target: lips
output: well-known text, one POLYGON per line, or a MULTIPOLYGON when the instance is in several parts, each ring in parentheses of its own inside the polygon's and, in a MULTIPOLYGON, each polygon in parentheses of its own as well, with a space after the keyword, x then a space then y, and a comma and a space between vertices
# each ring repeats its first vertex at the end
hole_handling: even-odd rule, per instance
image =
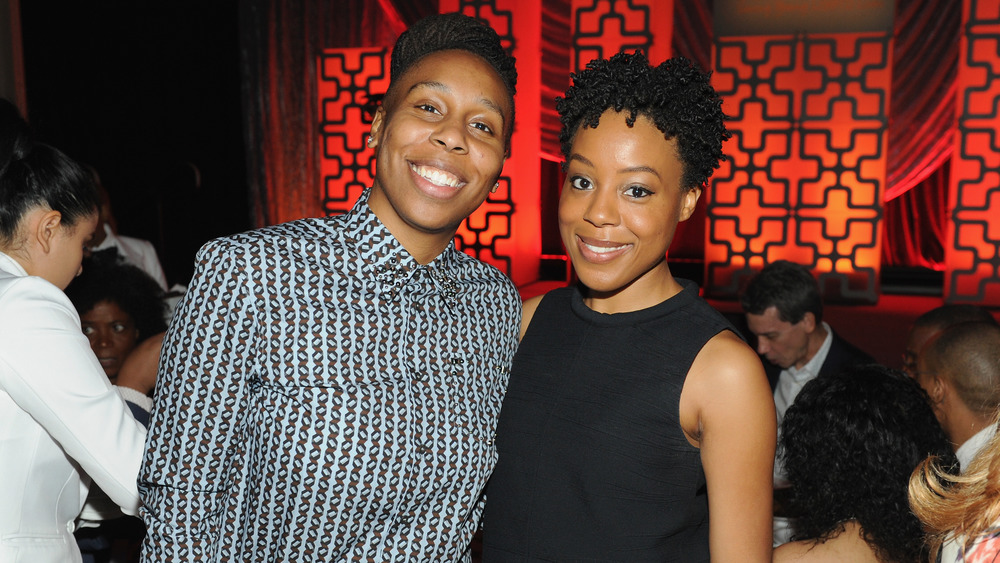
POLYGON ((577 235, 577 245, 583 258, 589 262, 598 263, 610 262, 628 251, 632 246, 631 244, 618 242, 588 238, 577 235))

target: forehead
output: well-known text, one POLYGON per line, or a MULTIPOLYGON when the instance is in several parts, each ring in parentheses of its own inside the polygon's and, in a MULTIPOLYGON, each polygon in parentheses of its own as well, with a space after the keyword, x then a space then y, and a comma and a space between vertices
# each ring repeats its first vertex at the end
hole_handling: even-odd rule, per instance
POLYGON ((774 305, 766 309, 760 314, 746 313, 748 327, 755 334, 762 334, 783 332, 793 327, 793 324, 780 319, 778 310, 774 305))
POLYGON ((650 119, 640 114, 636 118, 631 127, 627 124, 627 112, 617 112, 610 108, 601 115, 597 128, 580 125, 572 139, 571 152, 586 151, 599 153, 604 157, 618 161, 624 165, 639 162, 660 167, 680 168, 681 164, 676 145, 676 139, 667 139, 650 119))
POLYGON ((81 319, 85 318, 124 317, 130 317, 121 307, 117 302, 105 299, 97 302, 92 308, 81 316, 81 319))
POLYGON ((509 118, 513 105, 513 101, 504 82, 494 67, 481 57, 468 51, 457 49, 449 49, 431 53, 423 57, 409 67, 390 87, 390 97, 404 97, 416 87, 422 84, 433 84, 450 91, 467 93, 477 91, 480 97, 500 108, 505 119, 509 118))

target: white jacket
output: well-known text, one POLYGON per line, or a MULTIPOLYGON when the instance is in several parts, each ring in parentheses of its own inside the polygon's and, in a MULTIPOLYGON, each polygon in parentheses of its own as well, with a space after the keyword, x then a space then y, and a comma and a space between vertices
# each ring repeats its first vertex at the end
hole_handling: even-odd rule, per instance
POLYGON ((11 257, 0 252, 0 563, 33 563, 81 561, 73 535, 74 521, 84 505, 91 479, 128 514, 136 514, 139 502, 136 481, 146 434, 108 380, 81 330, 78 313, 63 292, 42 278, 31 276, 11 257))

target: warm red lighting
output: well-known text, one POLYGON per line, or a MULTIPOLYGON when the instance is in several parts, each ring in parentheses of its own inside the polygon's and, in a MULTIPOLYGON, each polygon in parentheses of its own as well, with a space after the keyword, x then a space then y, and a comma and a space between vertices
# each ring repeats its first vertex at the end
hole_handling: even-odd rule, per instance
POLYGON ((1000 117, 996 114, 1000 103, 1000 61, 997 56, 1000 39, 1000 0, 965 0, 964 5, 963 35, 960 48, 957 97, 958 125, 953 156, 947 235, 945 246, 945 299, 949 302, 964 302, 1000 306, 1000 172, 1000 117))
POLYGON ((890 79, 889 37, 884 34, 838 34, 819 36, 724 37, 717 40, 713 81, 722 95, 734 137, 724 149, 731 158, 715 175, 708 192, 708 223, 706 239, 706 292, 717 297, 736 297, 746 279, 765 264, 782 258, 805 264, 818 274, 828 300, 875 302, 878 297, 881 204, 885 178, 885 139, 890 79))

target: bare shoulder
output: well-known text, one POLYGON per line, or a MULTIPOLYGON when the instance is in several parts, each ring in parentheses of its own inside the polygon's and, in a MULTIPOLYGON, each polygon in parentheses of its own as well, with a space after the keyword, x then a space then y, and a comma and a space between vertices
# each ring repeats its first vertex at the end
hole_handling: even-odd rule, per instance
POLYGON ((538 295, 523 302, 522 311, 522 318, 519 339, 523 338, 524 335, 538 306, 544 295, 538 295))
POLYGON ((726 436, 738 436, 745 432, 756 432, 771 442, 773 450, 773 437, 765 432, 769 426, 774 426, 775 417, 772 393, 759 357, 751 348, 731 331, 723 331, 711 338, 698 353, 685 379, 681 393, 680 410, 681 425, 693 444, 700 447, 705 431, 711 427, 722 430, 726 436))
POLYGON ((716 335, 708 341, 695 358, 689 374, 689 379, 711 386, 719 384, 752 384, 756 382, 767 385, 766 378, 758 355, 741 339, 731 331, 726 330, 716 335))

